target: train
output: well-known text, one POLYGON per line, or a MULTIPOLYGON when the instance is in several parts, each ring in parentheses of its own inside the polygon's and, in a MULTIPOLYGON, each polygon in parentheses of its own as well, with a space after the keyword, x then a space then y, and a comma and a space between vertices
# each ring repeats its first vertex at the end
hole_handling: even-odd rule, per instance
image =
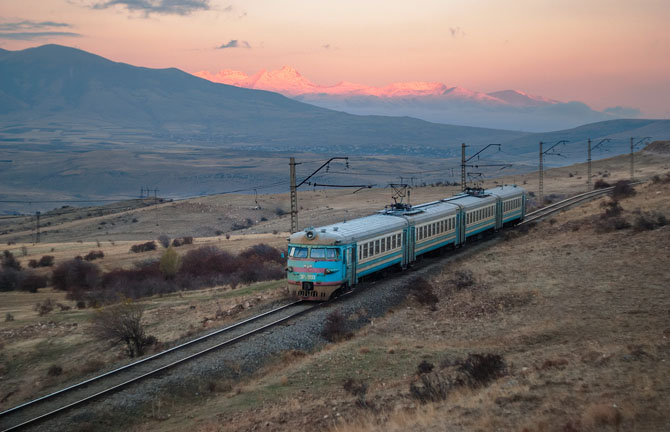
POLYGON ((353 289, 362 278, 393 266, 405 269, 422 255, 440 248, 456 248, 462 246, 469 240, 523 221, 526 207, 526 190, 516 185, 502 185, 491 189, 470 189, 448 198, 413 206, 408 204, 396 203, 368 216, 320 227, 310 227, 292 234, 288 239, 287 276, 288 291, 294 297, 305 300, 325 301, 353 289))

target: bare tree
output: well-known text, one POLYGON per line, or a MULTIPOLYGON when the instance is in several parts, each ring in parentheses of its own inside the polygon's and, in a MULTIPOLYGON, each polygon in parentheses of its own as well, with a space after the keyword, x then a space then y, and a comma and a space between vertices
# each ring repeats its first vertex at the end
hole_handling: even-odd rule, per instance
POLYGON ((130 358, 143 355, 145 347, 156 340, 152 337, 146 337, 141 321, 144 310, 144 306, 128 301, 121 304, 100 309, 96 313, 92 319, 92 332, 97 338, 115 343, 125 343, 126 347, 126 351, 130 358))

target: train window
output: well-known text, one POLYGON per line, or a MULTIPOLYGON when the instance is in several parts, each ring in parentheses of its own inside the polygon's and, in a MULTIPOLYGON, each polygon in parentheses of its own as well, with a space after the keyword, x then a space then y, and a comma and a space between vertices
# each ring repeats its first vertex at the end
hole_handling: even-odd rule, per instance
POLYGON ((299 258, 307 258, 308 249, 305 247, 292 247, 289 254, 290 257, 299 258))
POLYGON ((381 240, 381 250, 380 248, 381 253, 384 253, 386 250, 386 240, 387 239, 383 238, 381 240))
POLYGON ((396 247, 396 237, 394 234, 391 238, 391 241, 392 249, 395 249, 396 247))
POLYGON ((374 252, 375 254, 379 254, 380 252, 380 242, 379 240, 375 240, 375 245, 374 252))
POLYGON ((326 252, 325 248, 312 248, 310 253, 310 257, 313 258, 325 258, 326 256, 326 252))
POLYGON ((397 234, 397 246, 400 247, 401 247, 402 243, 401 236, 401 234, 397 234))
POLYGON ((326 258, 331 259, 335 259, 339 258, 339 249, 329 248, 327 248, 326 251, 326 258))
POLYGON ((363 246, 363 258, 367 258, 368 256, 368 243, 365 243, 363 246))

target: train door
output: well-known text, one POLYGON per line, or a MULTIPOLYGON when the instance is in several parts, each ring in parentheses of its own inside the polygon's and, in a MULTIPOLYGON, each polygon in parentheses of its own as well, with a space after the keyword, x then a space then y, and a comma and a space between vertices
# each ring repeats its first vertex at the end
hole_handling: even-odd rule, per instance
POLYGON ((409 225, 402 231, 402 244, 403 250, 402 267, 406 268, 408 264, 414 261, 414 226, 409 225))
POLYGON ((356 272, 356 262, 357 258, 356 255, 357 245, 352 246, 347 248, 345 254, 345 260, 347 280, 350 287, 353 287, 357 283, 356 272))
POLYGON ((501 197, 497 197, 496 200, 496 231, 502 228, 503 224, 503 202, 501 197))

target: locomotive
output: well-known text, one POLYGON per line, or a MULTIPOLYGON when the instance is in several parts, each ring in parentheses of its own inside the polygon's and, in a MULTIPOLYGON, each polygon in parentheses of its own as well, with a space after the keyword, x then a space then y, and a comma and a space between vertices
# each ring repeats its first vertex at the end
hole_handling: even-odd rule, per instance
POLYGON ((489 189, 471 189, 451 197, 414 206, 403 204, 396 204, 368 216, 317 228, 311 227, 289 236, 287 271, 288 290, 293 296, 306 300, 327 300, 353 288, 361 278, 392 266, 398 266, 404 269, 421 255, 439 248, 463 246, 469 238, 519 223, 525 217, 526 193, 524 189, 515 185, 505 185, 489 189))

